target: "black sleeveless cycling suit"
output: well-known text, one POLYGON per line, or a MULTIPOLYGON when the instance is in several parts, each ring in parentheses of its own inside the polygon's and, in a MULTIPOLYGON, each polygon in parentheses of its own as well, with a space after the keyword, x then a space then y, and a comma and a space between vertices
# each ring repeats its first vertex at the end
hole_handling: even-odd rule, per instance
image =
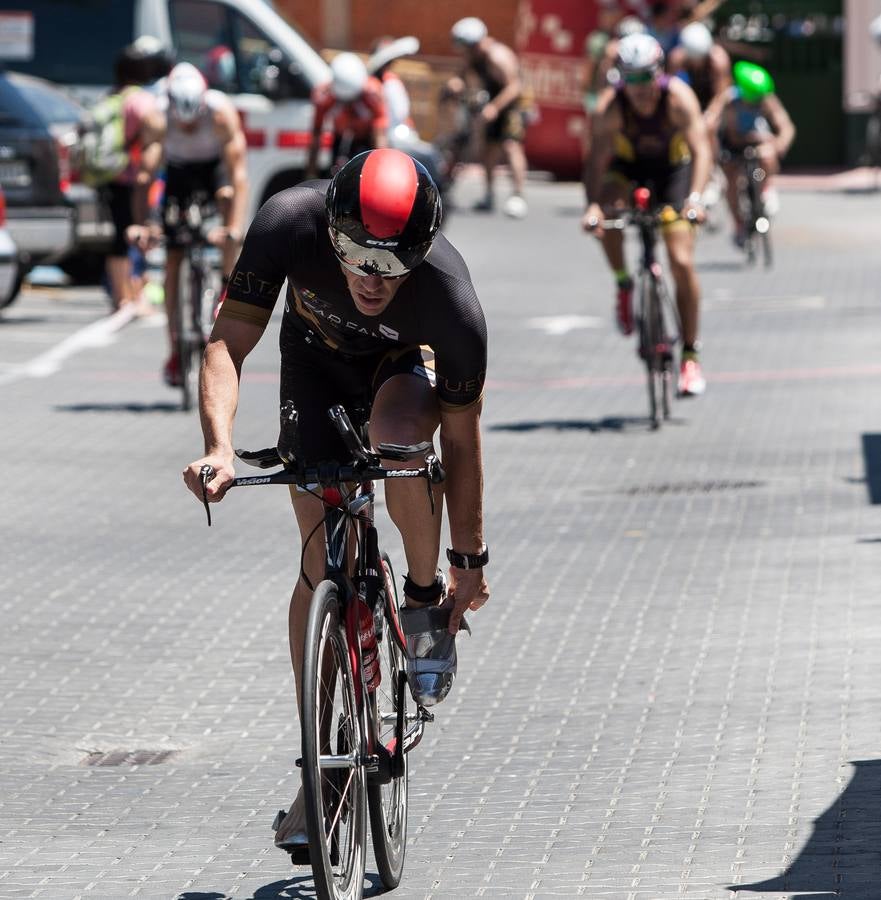
POLYGON ((466 410, 481 400, 485 376, 487 348, 485 319, 464 260, 443 235, 438 235, 427 258, 405 278, 388 307, 379 316, 364 316, 356 309, 329 238, 324 202, 328 181, 309 181, 275 195, 261 208, 248 232, 219 316, 266 326, 286 278, 288 283, 280 333, 281 365, 281 402, 292 401, 299 414, 299 457, 310 463, 331 459, 347 461, 348 455, 327 416, 328 407, 341 402, 353 418, 362 420, 380 386, 391 376, 405 372, 429 380, 435 387, 443 411, 466 410))
POLYGON ((652 189, 655 200, 660 204, 668 204, 677 210, 681 209, 688 194, 691 175, 691 157, 689 147, 680 129, 672 120, 669 108, 670 99, 669 78, 664 75, 659 81, 661 92, 657 106, 650 116, 641 116, 629 100, 623 87, 619 88, 613 101, 621 113, 622 129, 615 137, 613 156, 609 171, 612 177, 652 189))
MULTIPOLYGON (((485 134, 487 140, 494 143, 510 140, 523 141, 525 134, 525 130, 520 108, 520 98, 518 97, 499 110, 496 119, 486 125, 485 134)), ((505 81, 500 81, 493 73, 487 58, 480 57, 469 63, 469 67, 477 76, 491 100, 499 95, 506 85, 505 81)))

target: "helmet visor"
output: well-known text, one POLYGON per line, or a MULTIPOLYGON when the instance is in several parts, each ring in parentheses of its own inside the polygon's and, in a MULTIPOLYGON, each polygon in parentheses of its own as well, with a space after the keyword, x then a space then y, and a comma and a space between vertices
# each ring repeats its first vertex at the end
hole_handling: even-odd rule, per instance
POLYGON ((428 247, 409 250, 403 250, 379 247, 364 247, 354 241, 344 233, 333 228, 328 228, 332 245, 337 256, 344 268, 356 275, 367 276, 377 275, 384 278, 398 278, 408 273, 423 260, 427 252, 428 247))

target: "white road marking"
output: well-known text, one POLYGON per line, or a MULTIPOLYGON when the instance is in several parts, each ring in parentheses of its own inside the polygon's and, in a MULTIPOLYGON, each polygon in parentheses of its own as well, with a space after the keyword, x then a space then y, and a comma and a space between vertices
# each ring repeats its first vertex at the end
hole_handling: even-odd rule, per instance
POLYGON ((571 331, 580 329, 599 328, 605 324, 605 320, 598 317, 574 315, 566 315, 562 316, 540 317, 527 319, 527 326, 531 328, 544 331, 548 336, 561 336, 571 331))
POLYGON ((110 315, 102 318, 75 332, 45 352, 26 362, 12 366, 6 372, 0 373, 0 386, 26 378, 42 378, 50 376, 58 372, 65 360, 85 349, 106 346, 115 342, 117 332, 134 318, 134 311, 129 307, 125 307, 110 315))

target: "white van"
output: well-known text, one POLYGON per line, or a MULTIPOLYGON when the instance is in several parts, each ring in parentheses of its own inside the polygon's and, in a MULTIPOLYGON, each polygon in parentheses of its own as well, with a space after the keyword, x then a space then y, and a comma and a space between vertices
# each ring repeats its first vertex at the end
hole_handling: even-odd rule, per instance
MULTIPOLYGON (((114 58, 121 48, 143 35, 152 35, 175 50, 177 61, 190 61, 205 72, 211 83, 231 95, 243 118, 248 145, 248 170, 250 182, 249 219, 270 195, 303 179, 314 113, 309 97, 314 86, 330 79, 330 68, 312 46, 263 0, 90 0, 86 3, 51 0, 0 0, 0 54, 9 68, 36 75, 66 86, 80 99, 88 104, 111 85, 114 58)), ((329 165, 329 151, 325 151, 321 166, 329 165)))

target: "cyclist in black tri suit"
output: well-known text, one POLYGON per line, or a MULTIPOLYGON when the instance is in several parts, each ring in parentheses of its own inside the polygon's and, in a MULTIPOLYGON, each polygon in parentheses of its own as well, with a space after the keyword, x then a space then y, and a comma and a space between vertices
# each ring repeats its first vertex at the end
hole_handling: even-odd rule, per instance
POLYGON ((695 223, 704 219, 701 195, 710 173, 711 153, 706 129, 695 93, 681 80, 662 75, 663 52, 655 39, 648 34, 632 34, 620 40, 616 67, 622 79, 620 86, 607 88, 600 100, 594 127, 594 142, 585 186, 589 206, 582 220, 582 228, 595 232, 602 239, 604 250, 617 282, 616 315, 619 330, 628 335, 634 328, 632 305, 633 283, 626 267, 622 233, 613 229, 605 233, 597 223, 602 221, 604 209, 627 207, 634 185, 650 187, 655 205, 663 209, 661 233, 666 246, 682 325, 683 348, 678 391, 685 396, 704 393, 705 385, 698 358, 699 286, 694 267, 695 223))
MULTIPOLYGON (((234 476, 232 430, 242 363, 264 332, 285 279, 288 283, 281 327, 281 402, 292 401, 299 414, 299 439, 291 449, 306 464, 349 456, 326 414, 331 404, 342 403, 356 424, 369 416, 371 443, 408 444, 431 440, 438 425, 446 482, 434 491, 439 514, 433 515, 422 480, 386 481, 387 511, 402 534, 408 566, 401 620, 408 644, 408 680, 416 701, 426 706, 442 701, 451 687, 456 664, 454 637, 466 611, 480 608, 490 596, 482 570, 489 558, 483 538, 481 449, 479 423, 486 366, 485 319, 464 260, 439 231, 441 199, 425 168, 400 151, 382 148, 356 156, 329 181, 310 181, 275 195, 261 209, 250 228, 205 354, 201 373, 200 404, 206 453, 183 471, 187 487, 201 498, 200 469, 209 464, 217 474, 208 485, 208 500, 219 501, 234 476), (437 566, 444 495, 447 501, 451 542, 448 590, 437 566)), ((305 550, 304 574, 314 586, 324 577, 324 543, 307 539, 323 520, 323 504, 310 493, 292 490, 292 499, 305 550)), ((292 662, 299 690, 305 630, 312 593, 301 575, 291 600, 290 635, 292 662)), ((276 833, 276 844, 293 851, 306 841, 302 803, 299 795, 276 833)))
MULTIPOLYGON (((667 71, 681 78, 691 87, 698 99, 707 127, 715 165, 719 160, 718 132, 722 111, 727 101, 731 84, 731 58, 723 46, 714 40, 710 29, 701 22, 692 22, 683 29, 679 37, 679 44, 670 54, 667 61, 667 71)), ((714 185, 714 189, 712 203, 717 199, 718 187, 714 185)))
POLYGON ((490 211, 494 206, 493 184, 495 167, 503 154, 510 171, 513 191, 503 205, 504 213, 513 218, 523 218, 527 213, 527 204, 523 196, 527 169, 527 162, 523 146, 525 130, 521 105, 523 89, 517 56, 511 48, 489 36, 485 22, 470 16, 457 21, 450 31, 454 47, 462 54, 464 64, 461 73, 448 81, 446 88, 449 97, 462 96, 470 78, 476 78, 488 97, 479 114, 479 121, 483 128, 481 158, 486 175, 485 197, 475 206, 477 210, 490 211))

